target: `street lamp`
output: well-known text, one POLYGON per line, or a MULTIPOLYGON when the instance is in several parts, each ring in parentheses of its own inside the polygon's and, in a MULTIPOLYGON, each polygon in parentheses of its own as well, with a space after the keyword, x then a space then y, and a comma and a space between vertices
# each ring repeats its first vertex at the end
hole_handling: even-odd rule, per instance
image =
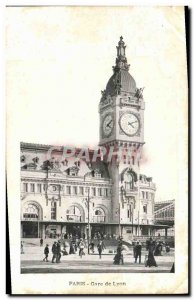
POLYGON ((121 222, 120 217, 120 202, 118 208, 116 211, 116 215, 118 215, 119 221, 119 236, 122 237, 121 223, 120 220, 121 222))
POLYGON ((130 220, 132 228, 132 239, 133 237, 133 220, 134 208, 134 204, 132 203, 131 205, 128 201, 128 208, 130 220))
POLYGON ((88 193, 87 198, 83 199, 86 200, 86 205, 88 213, 88 223, 86 229, 87 227, 87 236, 88 250, 88 254, 90 254, 89 248, 90 234, 90 200, 91 200, 89 195, 90 189, 91 188, 87 188, 88 193))

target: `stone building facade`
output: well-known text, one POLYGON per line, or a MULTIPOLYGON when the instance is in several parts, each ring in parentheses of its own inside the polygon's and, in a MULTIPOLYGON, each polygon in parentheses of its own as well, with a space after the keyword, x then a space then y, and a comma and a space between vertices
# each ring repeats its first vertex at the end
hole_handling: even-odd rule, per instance
MULTIPOLYGON (((73 156, 63 157, 63 147, 57 147, 25 143, 21 143, 21 237, 49 237, 60 236, 66 233, 74 235, 88 235, 92 237, 99 232, 105 235, 121 235, 127 238, 138 235, 152 235, 154 230, 154 202, 156 189, 151 177, 140 174, 141 155, 144 142, 144 113, 145 105, 143 97, 143 88, 137 88, 135 81, 129 72, 129 67, 125 53, 126 46, 121 36, 117 49, 116 63, 113 69, 113 74, 109 80, 102 94, 99 105, 100 127, 100 138, 99 145, 101 149, 96 160, 88 159, 77 148, 73 156)), ((95 150, 88 150, 89 158, 94 157, 95 150)))

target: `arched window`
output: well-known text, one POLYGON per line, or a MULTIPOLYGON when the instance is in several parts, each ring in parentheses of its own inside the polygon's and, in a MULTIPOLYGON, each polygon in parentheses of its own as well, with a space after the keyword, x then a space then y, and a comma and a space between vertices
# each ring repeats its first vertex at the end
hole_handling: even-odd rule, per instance
POLYGON ((125 190, 127 191, 133 189, 134 181, 133 176, 130 172, 126 172, 124 176, 124 180, 125 190))
POLYGON ((66 214, 67 221, 74 222, 81 222, 81 214, 80 210, 77 206, 73 205, 71 206, 67 209, 66 214))
POLYGON ((34 204, 27 204, 24 206, 23 213, 23 218, 27 220, 38 220, 40 216, 39 214, 39 210, 37 206, 34 204))
POLYGON ((94 211, 93 222, 100 223, 106 222, 105 221, 106 217, 103 209, 99 208, 98 208, 94 211))

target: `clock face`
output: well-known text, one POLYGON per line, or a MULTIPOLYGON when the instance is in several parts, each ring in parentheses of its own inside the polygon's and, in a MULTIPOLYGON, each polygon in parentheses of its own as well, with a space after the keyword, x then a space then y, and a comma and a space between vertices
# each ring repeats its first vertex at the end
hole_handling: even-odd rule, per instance
POLYGON ((108 114, 104 119, 102 128, 103 130, 103 132, 106 137, 110 135, 113 129, 114 124, 113 122, 113 118, 111 114, 108 114))
POLYGON ((140 127, 140 122, 138 118, 135 114, 131 113, 126 113, 122 115, 120 119, 120 126, 124 133, 130 136, 134 136, 138 131, 140 127))

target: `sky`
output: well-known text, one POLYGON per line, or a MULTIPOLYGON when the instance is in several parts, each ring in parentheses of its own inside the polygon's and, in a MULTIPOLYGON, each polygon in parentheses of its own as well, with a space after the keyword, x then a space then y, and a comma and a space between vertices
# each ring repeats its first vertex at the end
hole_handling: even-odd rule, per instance
POLYGON ((99 139, 99 121, 98 106, 101 94, 112 74, 112 67, 115 63, 117 43, 121 34, 127 46, 126 54, 130 68, 130 73, 134 78, 138 87, 144 87, 145 113, 145 121, 144 125, 145 137, 144 154, 147 161, 141 165, 141 172, 152 177, 157 186, 156 201, 174 199, 178 198, 179 188, 179 166, 178 157, 180 157, 181 143, 185 143, 185 136, 187 128, 187 83, 184 22, 184 13, 181 7, 61 7, 18 7, 16 8, 7 8, 6 19, 6 70, 7 126, 7 133, 10 138, 7 146, 12 147, 13 143, 26 142, 55 145, 63 145, 72 144, 78 146, 97 147, 99 139))

